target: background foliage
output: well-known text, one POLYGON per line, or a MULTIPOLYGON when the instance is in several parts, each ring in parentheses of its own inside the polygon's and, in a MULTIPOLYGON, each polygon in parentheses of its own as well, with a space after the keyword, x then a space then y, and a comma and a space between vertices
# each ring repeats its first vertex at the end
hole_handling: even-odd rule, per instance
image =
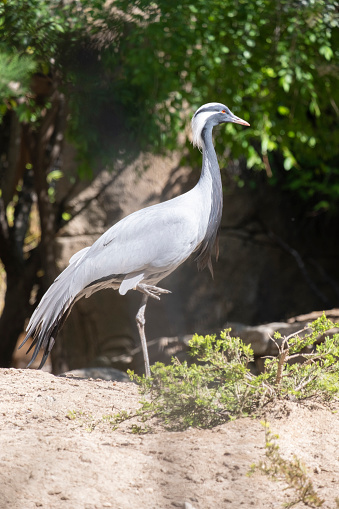
MULTIPOLYGON (((272 181, 292 189, 318 209, 336 208, 339 196, 338 171, 338 135, 339 97, 338 77, 339 35, 338 1, 334 0, 285 1, 263 0, 248 1, 200 0, 194 3, 184 0, 178 3, 162 0, 158 2, 118 0, 111 11, 102 0, 84 0, 55 4, 45 0, 24 1, 2 0, 3 20, 1 27, 2 38, 0 67, 2 76, 0 90, 7 105, 18 108, 22 119, 32 121, 13 100, 13 83, 20 83, 19 92, 24 92, 34 65, 45 74, 61 70, 61 84, 75 86, 68 89, 72 113, 69 126, 72 138, 83 152, 83 163, 96 143, 92 120, 112 101, 123 105, 127 123, 141 141, 153 148, 177 148, 177 138, 191 113, 204 102, 215 100, 224 101, 238 114, 251 122, 251 129, 238 131, 230 124, 229 148, 225 151, 224 140, 219 140, 218 153, 246 158, 248 168, 266 169, 272 181), (88 70, 85 76, 79 65, 81 58, 87 58, 88 70)), ((2 103, 2 115, 7 110, 2 103)))
MULTIPOLYGON (((176 136, 184 121, 183 106, 190 112, 206 101, 223 100, 238 114, 251 122, 251 129, 239 131, 228 125, 231 152, 234 157, 245 156, 248 168, 266 169, 268 175, 299 194, 303 199, 310 199, 317 208, 327 209, 337 205, 339 193, 338 180, 338 66, 339 49, 338 40, 338 1, 294 1, 256 0, 252 2, 221 0, 172 3, 164 0, 153 4, 141 0, 132 8, 127 1, 121 0, 116 4, 130 14, 133 25, 121 45, 118 55, 123 69, 122 75, 117 84, 119 96, 130 109, 129 117, 138 125, 146 118, 152 129, 146 134, 153 136, 153 142, 165 143, 175 147, 176 136)), ((224 151, 224 140, 219 140, 218 154, 224 151)))

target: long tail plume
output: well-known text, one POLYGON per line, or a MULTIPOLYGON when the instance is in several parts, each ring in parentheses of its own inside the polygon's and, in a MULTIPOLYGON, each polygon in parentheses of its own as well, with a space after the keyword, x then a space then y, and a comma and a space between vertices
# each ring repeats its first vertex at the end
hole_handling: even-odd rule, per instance
POLYGON ((20 349, 31 336, 34 340, 27 351, 28 354, 34 348, 32 357, 27 367, 30 367, 35 360, 40 349, 44 349, 43 357, 40 364, 39 369, 45 364, 46 360, 54 345, 57 334, 69 314, 77 296, 71 294, 70 289, 69 278, 71 278, 75 268, 75 264, 72 264, 63 271, 46 292, 32 316, 26 330, 27 334, 24 340, 19 347, 20 349))

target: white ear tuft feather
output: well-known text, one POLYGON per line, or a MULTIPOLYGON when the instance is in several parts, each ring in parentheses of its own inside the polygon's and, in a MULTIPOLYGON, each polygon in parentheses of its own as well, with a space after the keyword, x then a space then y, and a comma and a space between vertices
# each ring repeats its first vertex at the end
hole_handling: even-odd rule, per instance
POLYGON ((220 108, 220 103, 215 103, 211 102, 213 103, 208 103, 200 107, 196 112, 192 119, 191 125, 193 134, 193 145, 201 149, 203 143, 201 135, 203 129, 209 117, 215 114, 220 108), (217 109, 209 111, 204 111, 200 112, 200 110, 212 107, 216 107, 217 109))
POLYGON ((207 120, 210 116, 215 114, 215 112, 203 112, 199 114, 197 114, 193 117, 191 125, 192 125, 193 139, 193 145, 199 147, 197 148, 202 148, 203 141, 201 136, 202 132, 207 120))

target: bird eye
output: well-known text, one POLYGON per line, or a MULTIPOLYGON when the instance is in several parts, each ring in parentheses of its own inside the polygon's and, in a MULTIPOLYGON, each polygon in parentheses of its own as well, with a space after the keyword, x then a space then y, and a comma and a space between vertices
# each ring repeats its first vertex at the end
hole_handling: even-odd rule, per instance
POLYGON ((222 110, 221 113, 226 113, 226 110, 222 110))

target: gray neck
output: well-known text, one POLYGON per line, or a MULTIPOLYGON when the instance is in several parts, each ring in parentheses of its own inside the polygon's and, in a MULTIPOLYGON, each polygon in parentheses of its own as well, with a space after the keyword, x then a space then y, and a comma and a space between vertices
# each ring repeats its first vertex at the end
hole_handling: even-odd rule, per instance
POLYGON ((201 184, 206 179, 212 180, 211 195, 211 206, 206 233, 205 237, 198 248, 198 254, 196 258, 198 270, 203 270, 207 265, 213 277, 211 256, 214 250, 217 258, 218 256, 218 232, 221 220, 223 203, 222 185, 220 171, 217 158, 212 139, 212 125, 207 125, 203 130, 201 135, 203 142, 203 156, 202 171, 200 179, 201 184))

